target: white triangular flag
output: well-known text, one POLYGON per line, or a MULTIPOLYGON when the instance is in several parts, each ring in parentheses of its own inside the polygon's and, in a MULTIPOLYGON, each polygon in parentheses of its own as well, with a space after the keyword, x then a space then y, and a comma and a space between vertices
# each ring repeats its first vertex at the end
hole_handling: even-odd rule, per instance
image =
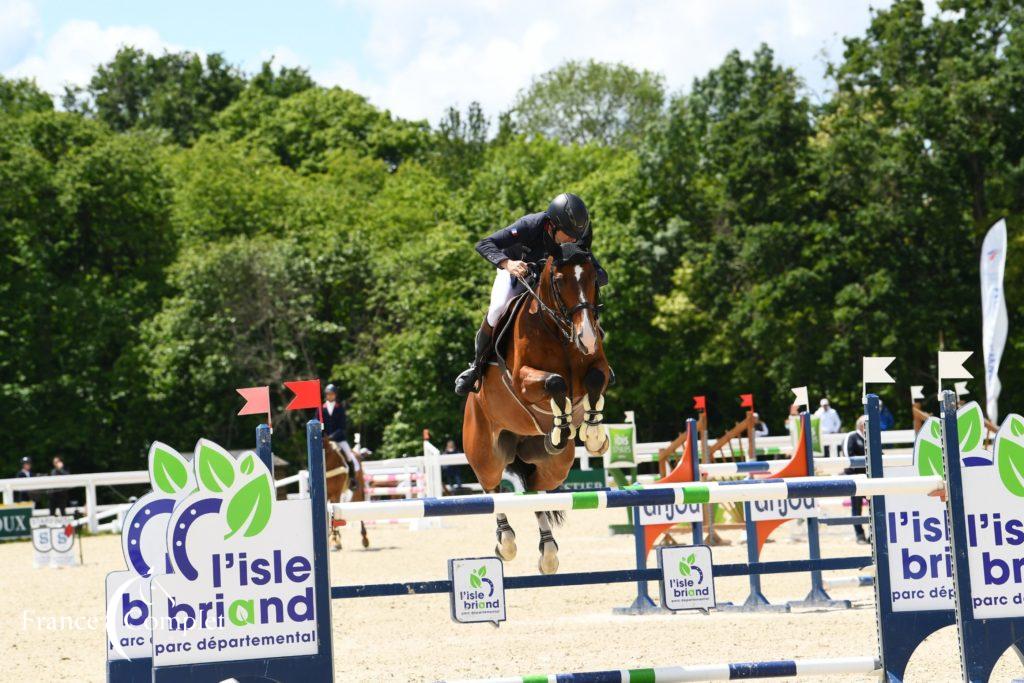
POLYGON ((973 375, 964 368, 964 364, 973 352, 948 351, 950 352, 938 352, 938 376, 941 383, 941 379, 972 379, 973 375))
POLYGON ((911 385, 911 400, 913 401, 924 400, 923 385, 911 385))
POLYGON ((957 382, 954 385, 954 391, 958 397, 964 396, 969 394, 967 387, 967 380, 963 381, 957 382))
POLYGON ((894 378, 888 373, 886 369, 895 359, 895 357, 863 357, 863 381, 865 384, 870 383, 891 383, 895 382, 894 378))
POLYGON ((808 389, 806 385, 801 387, 795 387, 791 389, 792 392, 795 396, 794 404, 799 408, 800 406, 809 407, 808 394, 808 389))

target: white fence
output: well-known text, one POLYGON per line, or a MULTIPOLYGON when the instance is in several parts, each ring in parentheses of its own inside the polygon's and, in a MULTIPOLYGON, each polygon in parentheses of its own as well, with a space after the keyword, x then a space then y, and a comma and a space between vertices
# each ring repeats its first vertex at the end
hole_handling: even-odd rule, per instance
MULTIPOLYGON (((148 470, 120 472, 75 474, 54 476, 39 476, 24 478, 0 479, 0 487, 4 504, 14 504, 14 492, 24 492, 58 490, 84 488, 86 493, 84 509, 85 517, 77 522, 76 526, 86 525, 91 533, 103 531, 120 531, 120 522, 131 503, 108 505, 97 505, 96 487, 109 486, 149 484, 148 470), (100 521, 115 518, 107 523, 100 521)), ((300 494, 308 494, 308 473, 304 469, 298 473, 275 482, 275 486, 279 488, 297 484, 300 494)))

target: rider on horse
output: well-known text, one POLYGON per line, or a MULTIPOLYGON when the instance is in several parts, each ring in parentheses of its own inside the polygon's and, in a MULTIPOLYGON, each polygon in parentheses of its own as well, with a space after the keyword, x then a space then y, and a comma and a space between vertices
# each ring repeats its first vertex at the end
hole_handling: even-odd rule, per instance
MULTIPOLYGON (((544 261, 560 244, 575 242, 589 251, 592 240, 592 233, 588 211, 582 199, 575 194, 563 193, 552 200, 547 211, 525 215, 506 227, 479 241, 476 245, 477 252, 498 269, 492 287, 488 311, 476 336, 474 362, 456 378, 455 392, 462 397, 478 390, 481 371, 490 353, 494 328, 511 300, 525 290, 518 279, 528 277, 530 265, 544 261)), ((594 256, 590 256, 598 272, 598 286, 604 286, 609 278, 594 256)))
POLYGON ((347 440, 347 433, 348 427, 347 416, 344 406, 337 393, 337 387, 333 384, 328 384, 325 388, 325 401, 323 405, 324 431, 326 438, 335 443, 339 449, 345 456, 348 461, 350 470, 353 474, 359 472, 361 468, 360 463, 347 440))

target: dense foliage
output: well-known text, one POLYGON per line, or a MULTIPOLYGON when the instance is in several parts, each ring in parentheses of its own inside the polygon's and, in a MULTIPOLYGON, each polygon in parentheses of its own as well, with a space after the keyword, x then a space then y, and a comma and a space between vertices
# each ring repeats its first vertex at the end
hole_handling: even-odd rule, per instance
MULTIPOLYGON (((794 384, 830 397, 851 424, 859 396, 860 355, 897 355, 900 384, 886 391, 900 421, 908 422, 907 384, 934 386, 934 353, 939 347, 980 350, 978 247, 988 225, 1006 215, 1012 237, 1007 279, 1011 335, 1003 363, 1004 407, 1020 410, 1024 397, 1024 336, 1016 333, 1024 307, 1019 248, 1024 192, 1024 8, 1012 1, 944 0, 940 16, 926 17, 918 0, 901 0, 875 15, 865 35, 847 39, 843 59, 827 68, 835 86, 824 103, 812 103, 795 73, 764 46, 748 59, 736 52, 680 93, 665 93, 662 77, 617 64, 570 63, 538 78, 505 113, 450 109, 437 126, 396 118, 353 91, 318 86, 303 70, 272 67, 247 76, 220 55, 166 54, 159 57, 126 47, 82 89, 68 91, 59 107, 30 81, 0 81, 0 465, 13 473, 16 457, 63 454, 74 471, 138 468, 150 438, 188 447, 201 434, 240 447, 250 444, 254 418, 238 418, 236 387, 271 383, 280 410, 282 380, 312 376, 338 381, 352 405, 353 428, 383 455, 416 452, 422 429, 458 437, 462 403, 451 391, 453 378, 469 359, 472 335, 484 310, 492 271, 472 252, 473 241, 569 189, 591 205, 597 249, 612 277, 604 296, 608 355, 619 376, 606 414, 635 410, 643 439, 673 436, 695 393, 706 393, 717 426, 739 416, 736 393, 752 391, 768 424, 779 430, 794 384)), ((294 441, 301 416, 278 413, 276 435, 294 441)))

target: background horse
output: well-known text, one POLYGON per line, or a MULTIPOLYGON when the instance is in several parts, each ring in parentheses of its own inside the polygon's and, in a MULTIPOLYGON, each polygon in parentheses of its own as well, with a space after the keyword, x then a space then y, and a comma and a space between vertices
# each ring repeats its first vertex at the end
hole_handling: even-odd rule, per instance
MULTIPOLYGON (((352 487, 353 492, 352 501, 357 502, 365 500, 365 485, 362 467, 353 479, 350 475, 350 469, 346 459, 338 446, 332 441, 325 438, 324 442, 327 495, 329 502, 336 503, 340 502, 344 493, 352 487)), ((335 551, 342 548, 340 526, 335 526, 332 519, 331 532, 331 540, 335 551)), ((360 521, 360 527, 362 546, 366 549, 369 545, 365 523, 360 521)), ((360 454, 354 448, 353 453, 357 459, 360 454)))
MULTIPOLYGON (((505 345, 505 363, 489 364, 482 374, 480 392, 468 396, 464 414, 463 443, 468 461, 485 491, 497 492, 505 468, 521 478, 526 491, 547 491, 562 485, 575 459, 574 437, 578 434, 590 454, 599 455, 607 449, 607 438, 601 423, 605 392, 611 372, 604 354, 602 335, 597 322, 597 273, 588 253, 575 245, 564 245, 559 260, 549 256, 530 297, 512 311, 512 319, 496 333, 496 349, 505 345)), ((551 531, 551 522, 560 522, 561 513, 537 513, 540 535, 539 570, 547 574, 558 570, 557 545, 551 531)), ((506 561, 516 557, 515 534, 504 514, 497 514, 497 554, 506 561)))

